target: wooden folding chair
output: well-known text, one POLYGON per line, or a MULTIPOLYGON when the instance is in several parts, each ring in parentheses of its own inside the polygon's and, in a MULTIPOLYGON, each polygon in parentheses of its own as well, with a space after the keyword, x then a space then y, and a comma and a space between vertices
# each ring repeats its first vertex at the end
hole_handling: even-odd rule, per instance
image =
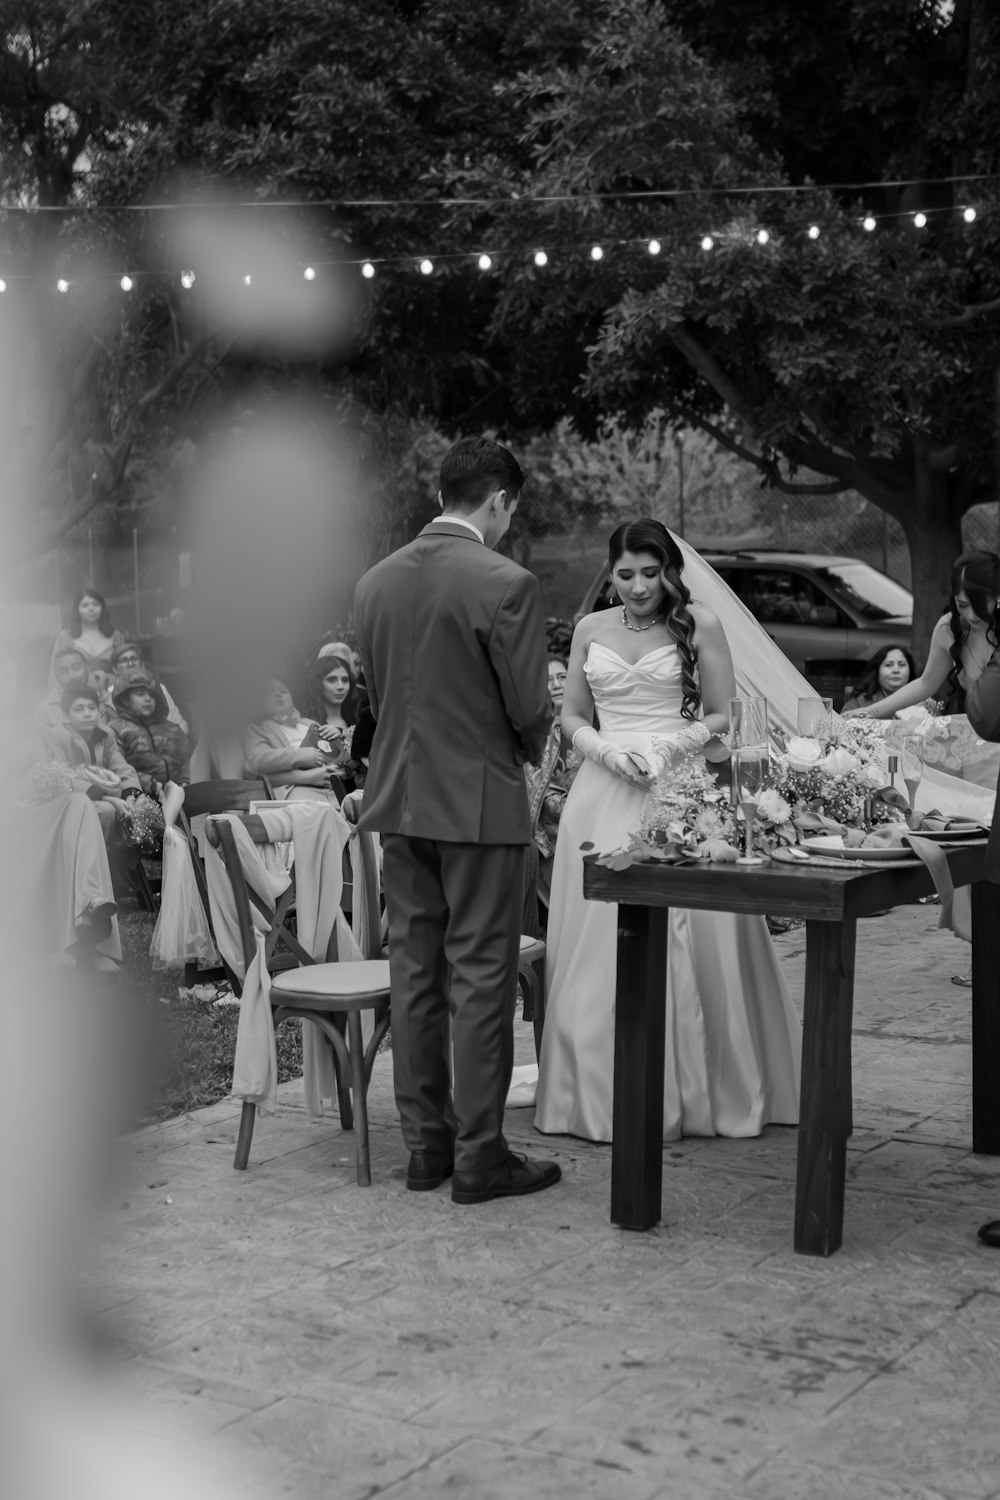
MULTIPOLYGON (((273 800, 273 789, 265 776, 252 779, 222 779, 192 783, 185 787, 184 803, 178 816, 178 826, 186 839, 193 868, 196 886, 205 916, 211 930, 212 924, 205 871, 196 836, 192 828, 192 819, 214 813, 235 812, 248 813, 252 801, 273 800)), ((189 986, 197 982, 197 964, 185 964, 185 984, 189 986)), ((231 981, 234 977, 227 967, 226 971, 231 981)))
MULTIPOLYGON (((355 1131, 358 1185, 371 1184, 367 1106, 367 1092, 376 1053, 389 1028, 389 968, 387 960, 337 961, 335 928, 325 964, 316 961, 304 951, 286 922, 295 881, 273 908, 247 884, 232 830, 226 819, 210 819, 206 825, 207 838, 219 850, 231 884, 246 969, 256 955, 251 903, 262 913, 270 926, 264 941, 269 970, 280 943, 299 963, 274 974, 271 985, 271 1002, 274 1025, 292 1017, 313 1022, 332 1043, 337 1066, 338 1098, 343 1129, 355 1131), (374 1015, 374 1030, 366 1048, 363 1040, 361 1015, 370 1009, 374 1015)), ((257 1106, 244 1101, 234 1164, 237 1171, 247 1168, 257 1106)), ((244 814, 240 819, 256 844, 271 843, 259 817, 244 814)))

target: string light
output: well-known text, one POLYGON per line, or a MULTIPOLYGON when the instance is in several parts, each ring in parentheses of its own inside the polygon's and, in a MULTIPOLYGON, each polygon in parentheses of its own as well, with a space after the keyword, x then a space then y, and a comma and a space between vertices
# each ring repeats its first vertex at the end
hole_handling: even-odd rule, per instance
POLYGON ((0 294, 4 293, 7 289, 7 285, 6 281, 2 278, 0 278, 0 294))
MULTIPOLYGON (((398 255, 363 261, 320 261, 318 265, 355 265, 366 280, 374 279, 378 266, 392 267, 414 266, 425 276, 433 275, 439 262, 469 265, 472 261, 483 273, 495 269, 497 262, 496 252, 443 250, 433 258, 398 255)), ((879 227, 924 229, 933 218, 960 214, 965 224, 972 225, 992 209, 968 204, 909 212, 868 213, 853 222, 869 234, 879 227)), ((641 248, 653 258, 662 254, 664 246, 660 238, 636 237, 617 238, 609 245, 584 241, 561 243, 555 247, 555 253, 576 258, 585 257, 593 263, 601 263, 615 246, 641 248)), ((742 238, 738 229, 703 234, 698 241, 703 253, 742 238)), ((790 232, 797 230, 815 244, 832 225, 801 219, 786 225, 790 232)), ((140 284, 140 278, 154 273, 140 269, 133 272, 110 272, 123 293, 130 293, 140 284)), ((552 253, 540 247, 528 252, 539 270, 551 264, 552 253)), ((772 242, 773 236, 769 228, 750 230, 752 242, 764 247, 772 242)), ((196 272, 188 266, 179 272, 180 285, 188 292, 196 283, 196 272)), ((76 280, 64 276, 55 281, 55 289, 62 295, 79 288, 76 280)), ((301 267, 301 275, 309 282, 317 280, 319 273, 315 265, 301 267)), ((238 280, 247 288, 257 285, 251 273, 243 273, 238 280)), ((32 281, 39 277, 29 274, 17 280, 32 281)), ((12 289, 4 280, 0 293, 12 289)))

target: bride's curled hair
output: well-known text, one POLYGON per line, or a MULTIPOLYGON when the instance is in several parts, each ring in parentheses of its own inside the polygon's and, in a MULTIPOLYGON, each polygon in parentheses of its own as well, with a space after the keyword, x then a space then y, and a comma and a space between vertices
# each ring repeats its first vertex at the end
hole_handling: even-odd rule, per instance
POLYGON ((683 556, 663 523, 650 518, 645 518, 619 526, 612 535, 609 544, 609 570, 613 570, 625 552, 651 554, 659 559, 661 566, 661 580, 666 591, 665 606, 666 614, 665 623, 679 650, 682 672, 682 716, 692 720, 697 718, 701 703, 694 638, 695 624, 689 608, 691 596, 683 580, 683 556))

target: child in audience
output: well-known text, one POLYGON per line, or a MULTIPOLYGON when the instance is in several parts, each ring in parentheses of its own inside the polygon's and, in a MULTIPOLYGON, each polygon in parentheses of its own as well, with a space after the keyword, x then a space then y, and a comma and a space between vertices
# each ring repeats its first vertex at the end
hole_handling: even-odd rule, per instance
MULTIPOLYGON (((135 641, 125 640, 111 653, 111 664, 113 672, 117 678, 132 669, 145 667, 139 646, 135 641)), ((189 728, 186 720, 166 687, 160 680, 156 679, 168 708, 167 718, 172 723, 176 724, 186 736, 189 732, 189 728)))
POLYGON ((83 685, 88 682, 88 665, 83 653, 74 646, 68 646, 57 652, 52 662, 53 685, 37 705, 34 711, 34 719, 37 726, 44 731, 63 728, 65 720, 62 705, 62 696, 71 683, 83 685))
POLYGON ((154 795, 167 783, 186 784, 190 777, 191 742, 178 725, 169 721, 167 704, 161 686, 144 667, 128 669, 116 679, 112 697, 116 715, 113 726, 125 758, 137 774, 143 790, 154 795))

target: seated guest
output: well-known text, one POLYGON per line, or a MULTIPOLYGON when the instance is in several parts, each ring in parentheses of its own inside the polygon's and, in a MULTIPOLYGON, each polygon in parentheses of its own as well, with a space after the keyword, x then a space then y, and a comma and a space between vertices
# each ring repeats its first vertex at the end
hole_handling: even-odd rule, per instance
POLYGON ((57 652, 52 661, 53 685, 33 710, 36 726, 44 731, 62 728, 65 722, 62 704, 63 693, 71 683, 86 684, 88 680, 88 665, 83 653, 74 646, 68 646, 57 652))
POLYGON ((842 712, 867 709, 880 702, 912 680, 917 675, 914 661, 909 651, 902 647, 889 645, 883 647, 869 660, 852 696, 845 701, 842 712))
POLYGON ((53 668, 55 656, 68 647, 76 647, 84 657, 88 671, 95 666, 109 665, 112 652, 123 641, 123 634, 114 627, 106 600, 96 589, 86 588, 78 595, 72 606, 70 626, 58 633, 53 650, 53 668))
POLYGON ((353 749, 354 730, 357 724, 360 693, 347 647, 341 649, 327 649, 319 655, 311 670, 307 706, 309 714, 320 725, 330 731, 329 742, 336 748, 339 764, 344 768, 339 773, 347 790, 354 790, 357 784, 356 776, 364 771, 353 749))
POLYGON ((49 731, 44 736, 45 747, 51 756, 67 765, 73 771, 72 790, 86 794, 93 803, 105 841, 113 886, 119 897, 132 891, 132 882, 129 872, 136 858, 125 846, 119 827, 119 814, 123 812, 127 800, 139 794, 140 779, 123 755, 114 731, 100 722, 100 707, 97 691, 88 684, 71 684, 62 697, 65 722, 62 729, 49 731))
MULTIPOLYGON (((566 745, 561 732, 561 712, 567 674, 566 661, 554 656, 549 659, 549 696, 554 715, 544 751, 537 765, 525 765, 525 772, 528 790, 533 842, 528 855, 528 888, 526 894, 525 922, 538 919, 530 902, 536 899, 547 912, 551 883, 552 866, 559 823, 565 801, 580 764, 578 755, 566 745)), ((534 929, 526 925, 524 931, 534 934, 534 929)))
POLYGON ((299 714, 286 685, 279 679, 269 679, 264 688, 259 716, 244 732, 244 774, 248 777, 266 775, 280 798, 332 797, 338 804, 344 792, 336 773, 337 753, 335 747, 336 733, 299 714))
MULTIPOLYGON (((125 639, 111 654, 111 666, 116 677, 132 669, 145 667, 140 648, 136 642, 125 639)), ((189 731, 187 722, 164 684, 157 678, 157 682, 168 709, 167 717, 170 722, 175 724, 187 735, 189 731)))
POLYGON ((186 784, 190 778, 191 741, 176 723, 170 722, 165 697, 159 683, 145 668, 128 669, 116 679, 112 697, 116 716, 112 724, 125 758, 137 774, 143 790, 155 794, 167 783, 186 784))

